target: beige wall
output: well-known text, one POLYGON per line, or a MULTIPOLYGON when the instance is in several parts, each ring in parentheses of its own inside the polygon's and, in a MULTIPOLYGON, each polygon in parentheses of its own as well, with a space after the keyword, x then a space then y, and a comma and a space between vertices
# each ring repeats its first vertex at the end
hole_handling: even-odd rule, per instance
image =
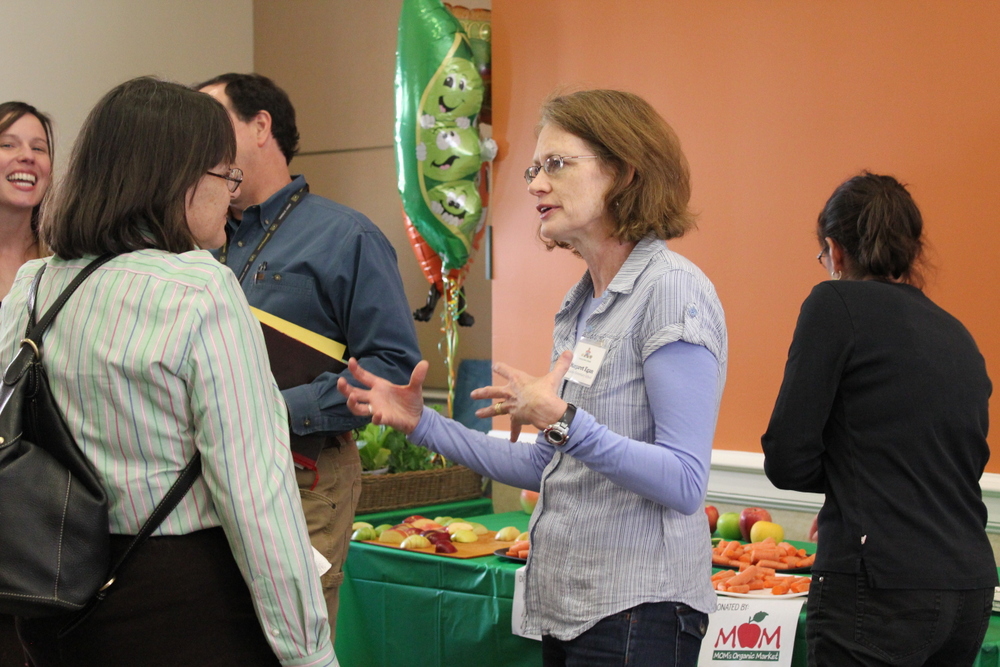
MULTIPOLYGON (((272 78, 288 92, 296 108, 301 140, 301 154, 292 163, 293 172, 306 174, 313 191, 363 212, 379 226, 395 247, 411 311, 424 303, 429 285, 418 266, 405 233, 401 217, 393 150, 395 49, 401 0, 380 0, 376 2, 305 0, 258 0, 254 3, 255 71, 272 78)), ((477 257, 467 280, 468 310, 477 318, 474 327, 460 329, 459 358, 489 359, 491 346, 491 288, 484 276, 482 256, 477 257)), ((416 324, 422 355, 432 363, 427 386, 442 388, 447 385, 444 361, 438 350, 440 339, 440 304, 431 322, 416 324)))
POLYGON ((2 1, 3 34, 0 38, 0 62, 5 63, 0 81, 0 101, 23 100, 52 115, 56 132, 56 179, 70 152, 71 145, 87 113, 100 97, 117 84, 136 76, 151 74, 185 83, 193 83, 225 71, 246 71, 253 67, 253 0, 141 0, 38 0, 31 2, 2 1))

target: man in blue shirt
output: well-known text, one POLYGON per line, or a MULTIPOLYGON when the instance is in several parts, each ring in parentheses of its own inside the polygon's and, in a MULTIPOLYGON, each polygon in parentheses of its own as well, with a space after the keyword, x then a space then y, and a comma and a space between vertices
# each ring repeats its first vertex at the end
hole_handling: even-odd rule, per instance
MULTIPOLYGON (((256 74, 225 74, 199 85, 198 89, 218 99, 230 113, 237 139, 236 166, 243 170, 243 181, 231 205, 226 244, 218 256, 237 273, 250 305, 346 345, 345 359, 353 355, 367 368, 397 383, 406 383, 420 357, 415 330, 403 289, 394 249, 379 229, 363 214, 311 193, 303 176, 291 176, 288 164, 299 149, 294 110, 286 93, 267 78, 256 74)), ((333 565, 322 579, 333 634, 335 630, 339 591, 355 511, 360 494, 360 460, 350 432, 369 420, 351 415, 335 385, 341 373, 325 372, 306 384, 281 388, 288 409, 293 452, 304 510, 313 546, 333 565)))

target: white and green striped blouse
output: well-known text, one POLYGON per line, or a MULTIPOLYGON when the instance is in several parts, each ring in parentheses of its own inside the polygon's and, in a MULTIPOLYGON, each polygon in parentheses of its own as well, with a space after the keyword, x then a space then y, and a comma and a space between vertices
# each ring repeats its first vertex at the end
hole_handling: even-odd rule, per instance
MULTIPOLYGON (((312 558, 289 449, 286 408, 270 372, 262 334, 232 271, 203 251, 173 254, 152 249, 118 256, 89 276, 58 315, 43 340, 43 360, 57 401, 80 448, 94 462, 110 496, 110 533, 130 535, 138 530, 197 449, 203 456, 203 474, 155 534, 178 535, 221 525, 250 590, 265 634, 283 665, 326 665, 334 662, 324 601, 312 558)), ((26 293, 42 262, 49 262, 37 296, 39 317, 90 258, 67 261, 51 258, 24 264, 0 312, 0 366, 5 366, 16 352, 27 322, 26 293)))

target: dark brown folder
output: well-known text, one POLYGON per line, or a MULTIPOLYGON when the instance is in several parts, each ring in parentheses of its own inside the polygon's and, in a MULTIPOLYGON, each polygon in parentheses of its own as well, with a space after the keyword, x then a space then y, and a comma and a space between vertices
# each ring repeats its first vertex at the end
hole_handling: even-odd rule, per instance
MULTIPOLYGON (((269 358, 271 371, 279 389, 285 389, 309 383, 324 372, 342 372, 347 364, 335 354, 343 355, 343 345, 275 316, 255 308, 250 308, 260 322, 269 358)), ((290 436, 292 450, 297 463, 314 468, 320 453, 332 438, 327 434, 298 435, 291 431, 290 436)))

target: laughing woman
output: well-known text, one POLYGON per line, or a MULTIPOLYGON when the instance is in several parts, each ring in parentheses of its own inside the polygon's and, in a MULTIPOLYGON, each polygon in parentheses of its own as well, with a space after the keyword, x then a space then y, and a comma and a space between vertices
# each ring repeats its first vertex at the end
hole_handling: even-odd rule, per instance
MULTIPOLYGON (((6 296, 21 265, 44 254, 37 236, 41 205, 51 183, 53 143, 50 118, 25 102, 12 101, 0 104, 0 302, 6 296)), ((22 667, 25 663, 23 652, 15 632, 13 616, 0 615, 0 667, 22 667)))
POLYGON ((40 249, 38 235, 38 223, 41 204, 51 183, 52 163, 52 136, 50 119, 31 105, 21 102, 7 102, 0 105, 0 302, 7 295, 18 269, 24 262, 41 257, 44 253, 40 249))

